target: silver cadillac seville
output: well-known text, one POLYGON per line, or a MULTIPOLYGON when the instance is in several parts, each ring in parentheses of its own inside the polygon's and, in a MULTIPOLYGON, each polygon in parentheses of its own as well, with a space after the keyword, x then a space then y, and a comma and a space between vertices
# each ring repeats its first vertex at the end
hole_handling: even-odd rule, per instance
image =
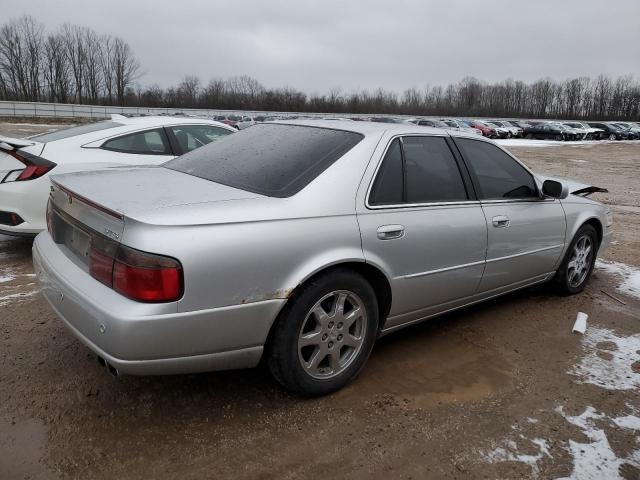
POLYGON ((115 374, 168 374, 253 367, 263 359, 276 379, 288 389, 306 395, 321 395, 340 389, 363 368, 377 337, 434 316, 534 284, 550 281, 560 293, 573 294, 583 290, 598 255, 611 238, 612 218, 608 207, 586 197, 600 188, 536 175, 497 144, 474 135, 411 125, 337 121, 302 121, 259 124, 157 167, 127 168, 53 176, 47 215, 48 230, 36 237, 32 257, 45 297, 65 324, 115 374))

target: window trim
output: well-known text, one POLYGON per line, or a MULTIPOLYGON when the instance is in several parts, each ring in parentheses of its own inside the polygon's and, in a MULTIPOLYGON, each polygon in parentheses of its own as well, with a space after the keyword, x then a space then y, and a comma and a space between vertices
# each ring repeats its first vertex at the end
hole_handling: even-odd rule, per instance
MULTIPOLYGON (((483 204, 508 203, 528 203, 545 201, 549 199, 542 196, 536 175, 525 165, 508 151, 496 143, 482 139, 478 139, 465 136, 460 136, 456 137, 452 137, 455 145, 469 173, 474 188, 477 193, 481 191, 478 180, 462 150, 456 140, 462 139, 487 143, 497 148, 506 154, 519 165, 532 177, 537 196, 535 197, 522 197, 506 199, 482 199, 478 196, 478 201, 483 204)), ((557 199, 551 199, 553 202, 557 199)))
POLYGON ((170 156, 177 156, 164 126, 157 126, 155 127, 129 132, 111 137, 104 140, 98 148, 107 151, 121 154, 136 155, 170 156), (106 147, 105 144, 114 140, 133 135, 155 131, 160 130, 164 133, 169 152, 167 153, 139 152, 124 151, 106 147))
POLYGON ((163 127, 168 138, 171 148, 174 153, 174 156, 179 156, 188 153, 188 151, 183 151, 172 129, 178 127, 194 126, 203 127, 208 127, 215 128, 220 130, 227 131, 229 135, 238 131, 234 129, 229 130, 218 125, 214 125, 205 123, 185 123, 183 124, 165 125, 163 127))
POLYGON ((369 210, 407 209, 412 208, 427 207, 460 206, 480 204, 475 193, 475 185, 473 185, 470 176, 468 177, 463 170, 468 168, 457 151, 453 149, 449 140, 451 137, 447 133, 437 134, 427 134, 415 133, 397 134, 392 136, 388 141, 386 146, 379 159, 366 192, 365 203, 365 207, 369 210), (402 141, 402 137, 419 137, 444 138, 445 142, 450 150, 460 174, 461 179, 467 195, 467 200, 451 201, 427 202, 394 204, 376 205, 370 203, 372 190, 382 164, 394 140, 398 139, 400 143, 403 169, 403 198, 406 198, 406 169, 405 164, 404 149, 402 141))

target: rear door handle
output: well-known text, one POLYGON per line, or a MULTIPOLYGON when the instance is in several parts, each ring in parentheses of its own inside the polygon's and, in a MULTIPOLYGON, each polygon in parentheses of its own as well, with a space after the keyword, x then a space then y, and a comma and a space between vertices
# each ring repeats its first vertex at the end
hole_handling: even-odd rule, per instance
POLYGON ((396 239, 402 237, 404 233, 405 229, 403 225, 392 224, 394 225, 385 225, 378 227, 377 231, 377 235, 379 239, 384 240, 396 239))
POLYGON ((510 219, 507 216, 503 215, 497 215, 499 216, 494 216, 492 219, 492 223, 495 228, 501 228, 508 227, 510 223, 510 219))

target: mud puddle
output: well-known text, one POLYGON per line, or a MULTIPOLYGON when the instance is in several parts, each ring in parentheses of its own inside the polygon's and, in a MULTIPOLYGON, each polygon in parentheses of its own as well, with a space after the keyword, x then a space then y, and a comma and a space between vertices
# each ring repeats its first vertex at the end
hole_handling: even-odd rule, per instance
POLYGON ((493 348, 476 342, 469 338, 452 335, 422 326, 390 335, 379 342, 359 380, 336 396, 346 398, 359 397, 383 393, 389 394, 401 399, 408 407, 423 408, 441 404, 459 403, 480 400, 500 391, 510 388, 514 383, 513 367, 493 348))

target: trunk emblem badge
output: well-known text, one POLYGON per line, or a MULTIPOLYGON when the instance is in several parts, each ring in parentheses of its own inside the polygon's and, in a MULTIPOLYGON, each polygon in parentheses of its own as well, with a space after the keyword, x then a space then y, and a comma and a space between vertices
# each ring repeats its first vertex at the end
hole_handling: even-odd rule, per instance
POLYGON ((113 231, 108 228, 104 228, 104 234, 109 237, 115 240, 119 240, 119 234, 113 231))

